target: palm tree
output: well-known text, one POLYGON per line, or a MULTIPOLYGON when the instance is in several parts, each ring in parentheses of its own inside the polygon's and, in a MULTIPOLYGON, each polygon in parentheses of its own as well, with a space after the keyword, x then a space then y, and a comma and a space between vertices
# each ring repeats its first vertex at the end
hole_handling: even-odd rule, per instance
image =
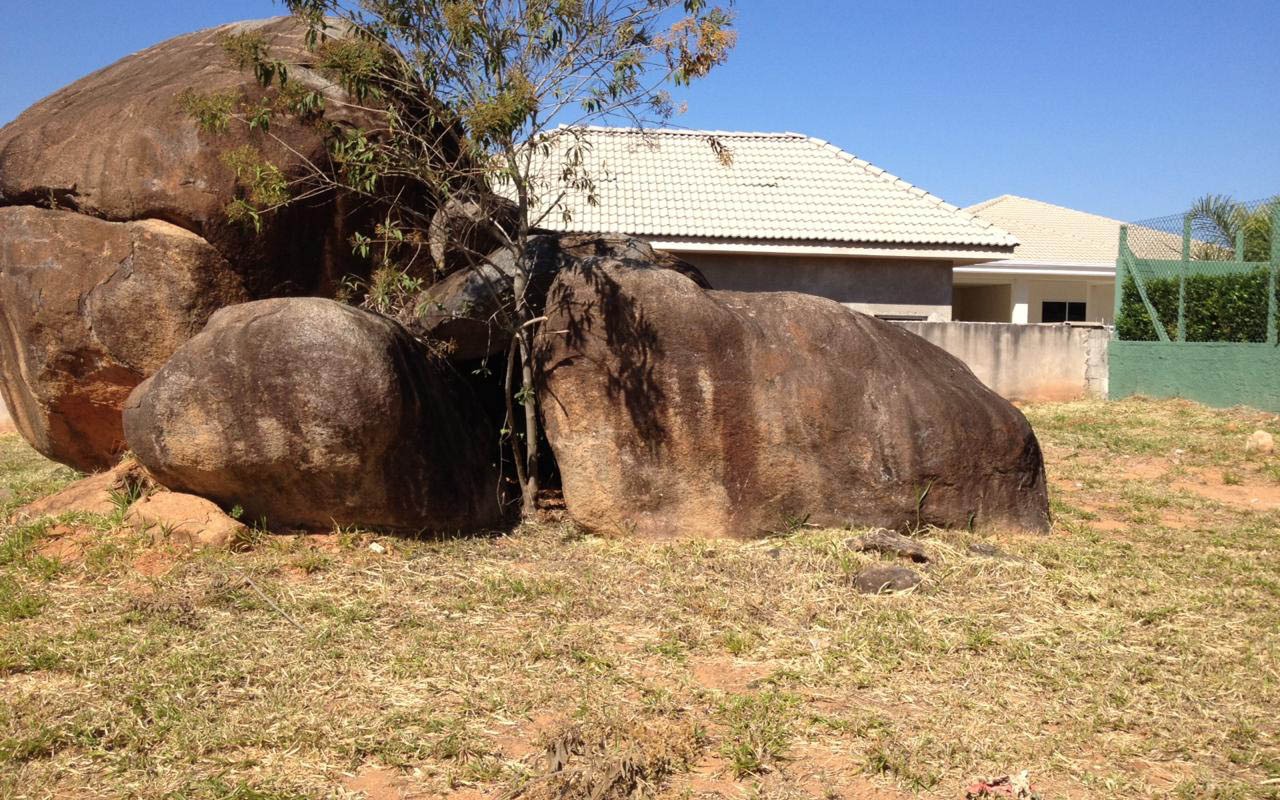
POLYGON ((1250 204, 1239 202, 1226 195, 1208 194, 1195 201, 1186 216, 1192 222, 1192 258, 1198 260, 1239 260, 1251 262, 1261 262, 1270 260, 1273 209, 1280 207, 1280 195, 1250 208, 1250 204), (1244 233, 1244 254, 1235 253, 1237 236, 1244 233))

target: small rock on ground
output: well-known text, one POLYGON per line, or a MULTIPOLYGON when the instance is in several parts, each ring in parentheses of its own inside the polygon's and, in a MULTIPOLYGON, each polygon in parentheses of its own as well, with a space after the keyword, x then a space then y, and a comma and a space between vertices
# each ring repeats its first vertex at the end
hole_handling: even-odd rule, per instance
POLYGON ((970 554, 977 556, 1001 560, 1015 560, 1015 558, 998 547, 994 545, 984 542, 973 542, 968 545, 967 549, 970 554))
POLYGON ((129 508, 126 518, 137 529, 158 532, 174 543, 194 546, 228 548, 247 531, 246 526, 226 514, 213 502, 197 496, 183 493, 163 491, 141 498, 129 508))
POLYGON ((861 571, 854 579, 854 587, 863 594, 876 594, 900 592, 914 588, 922 582, 922 576, 913 570, 902 566, 884 564, 871 566, 861 571))
POLYGON ((1257 430, 1246 439, 1245 448, 1245 452, 1250 454, 1269 455, 1275 451, 1275 446, 1274 437, 1269 432, 1262 430, 1257 430))
POLYGON ((862 536, 852 542, 853 549, 863 552, 873 551, 907 558, 918 563, 926 563, 931 560, 927 551, 919 542, 901 534, 887 529, 876 529, 862 536))
POLYGON ((112 469, 89 476, 70 484, 55 494, 37 500, 17 511, 20 518, 33 519, 44 516, 57 516, 69 512, 90 514, 109 515, 118 509, 117 498, 126 497, 151 485, 150 480, 140 466, 132 460, 125 460, 112 469))

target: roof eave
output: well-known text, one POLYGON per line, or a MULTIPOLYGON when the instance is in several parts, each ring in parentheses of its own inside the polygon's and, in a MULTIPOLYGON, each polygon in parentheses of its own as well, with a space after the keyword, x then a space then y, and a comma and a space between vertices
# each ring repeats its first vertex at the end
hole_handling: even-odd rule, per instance
POLYGON ((1087 262, 1060 260, 1034 260, 1012 258, 993 263, 981 263, 968 265, 956 271, 960 273, 986 275, 1083 277, 1110 278, 1114 279, 1116 267, 1114 262, 1087 262))
POLYGON ((1015 245, 968 245, 944 243, 860 242, 782 240, 717 239, 698 237, 664 237, 656 236, 648 239, 653 247, 675 253, 740 254, 824 257, 870 257, 953 261, 957 264, 973 264, 1012 258, 1015 245))

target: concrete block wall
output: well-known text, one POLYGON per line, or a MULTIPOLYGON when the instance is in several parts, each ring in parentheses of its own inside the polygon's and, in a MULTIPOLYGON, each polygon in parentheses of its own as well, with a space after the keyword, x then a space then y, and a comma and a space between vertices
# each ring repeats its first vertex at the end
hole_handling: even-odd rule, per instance
POLYGON ((1109 329, 1099 326, 1021 324, 972 322, 913 322, 896 323, 954 355, 966 364, 983 383, 1007 399, 1022 401, 1060 401, 1093 397, 1106 397, 1108 390, 1108 351, 1109 329))
POLYGON ((1087 396, 1105 398, 1110 398, 1109 376, 1110 372, 1109 361, 1110 328, 1074 328, 1078 331, 1087 331, 1086 342, 1086 371, 1085 378, 1087 396))
POLYGON ((831 257, 810 257, 676 252, 700 269, 715 289, 737 291, 792 291, 816 295, 837 301, 857 311, 868 314, 915 317, 921 320, 951 320, 953 279, 951 261, 831 257))

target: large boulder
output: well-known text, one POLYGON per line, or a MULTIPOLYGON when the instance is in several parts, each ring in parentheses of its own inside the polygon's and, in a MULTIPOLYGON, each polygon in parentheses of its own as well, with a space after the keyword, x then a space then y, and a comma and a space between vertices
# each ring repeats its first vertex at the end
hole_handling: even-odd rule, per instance
POLYGON ((116 224, 68 211, 11 206, 0 210, 0 375, 0 391, 18 429, 41 454, 87 472, 109 466, 125 448, 120 411, 133 386, 158 369, 181 343, 199 331, 216 308, 249 299, 239 275, 215 249, 195 234, 158 219, 116 224))
MULTIPOLYGON (((292 178, 302 173, 304 161, 325 158, 328 124, 275 121, 268 135, 233 122, 221 133, 201 129, 182 100, 187 90, 249 104, 268 100, 253 75, 237 67, 224 48, 225 37, 248 34, 277 57, 310 64, 302 27, 289 18, 231 24, 169 40, 95 72, 37 103, 0 131, 0 389, 21 432, 43 454, 85 471, 110 464, 123 446, 120 411, 127 394, 222 305, 277 295, 330 294, 346 273, 360 270, 347 239, 363 215, 334 195, 263 216, 261 230, 229 219, 227 205, 247 191, 223 156, 238 148, 252 147, 292 178)), ((291 79, 326 96, 325 123, 368 124, 368 113, 343 105, 341 90, 307 67, 290 70, 291 79)))
POLYGON ((593 256, 559 273, 551 288, 538 349, 543 378, 538 393, 548 438, 560 468, 568 513, 591 531, 648 537, 685 535, 755 537, 792 529, 800 522, 904 529, 922 525, 1047 530, 1049 515, 1041 450, 1028 423, 1017 409, 981 384, 961 361, 905 330, 821 298, 801 294, 706 291, 681 274, 636 261, 593 256))
POLYGON ((214 313, 206 329, 180 347, 166 365, 133 392, 124 411, 125 438, 140 462, 167 488, 212 499, 225 508, 241 505, 248 520, 266 519, 272 525, 329 528, 336 524, 407 530, 455 531, 481 528, 499 521, 497 426, 485 417, 463 381, 396 323, 378 315, 320 298, 270 299, 226 308, 214 313))
POLYGON ((297 206, 263 217, 262 231, 228 218, 227 205, 246 191, 224 155, 249 145, 290 177, 297 177, 306 161, 326 158, 327 125, 275 119, 268 135, 234 122, 221 131, 203 130, 182 100, 186 91, 253 104, 267 99, 252 71, 239 68, 223 46, 228 36, 252 35, 273 55, 299 65, 288 72, 291 80, 326 96, 325 120, 338 124, 371 124, 369 114, 346 105, 340 88, 307 67, 314 59, 304 45, 305 28, 290 17, 232 23, 171 39, 127 57, 68 86, 32 106, 0 131, 0 205, 54 206, 111 221, 162 219, 199 234, 240 271, 254 297, 327 291, 345 275, 352 261, 348 240, 349 211, 333 201, 297 206))
MULTIPOLYGON (((515 295, 514 287, 518 269, 510 249, 494 251, 480 263, 464 266, 423 291, 402 321, 419 337, 447 343, 454 361, 467 361, 506 351, 511 342, 509 317, 513 312, 515 295)), ((528 243, 529 285, 526 295, 531 308, 538 314, 542 310, 551 281, 560 270, 585 258, 607 257, 621 260, 642 262, 681 273, 703 288, 710 286, 697 268, 670 254, 654 250, 647 242, 620 234, 540 234, 530 238, 528 243)))

